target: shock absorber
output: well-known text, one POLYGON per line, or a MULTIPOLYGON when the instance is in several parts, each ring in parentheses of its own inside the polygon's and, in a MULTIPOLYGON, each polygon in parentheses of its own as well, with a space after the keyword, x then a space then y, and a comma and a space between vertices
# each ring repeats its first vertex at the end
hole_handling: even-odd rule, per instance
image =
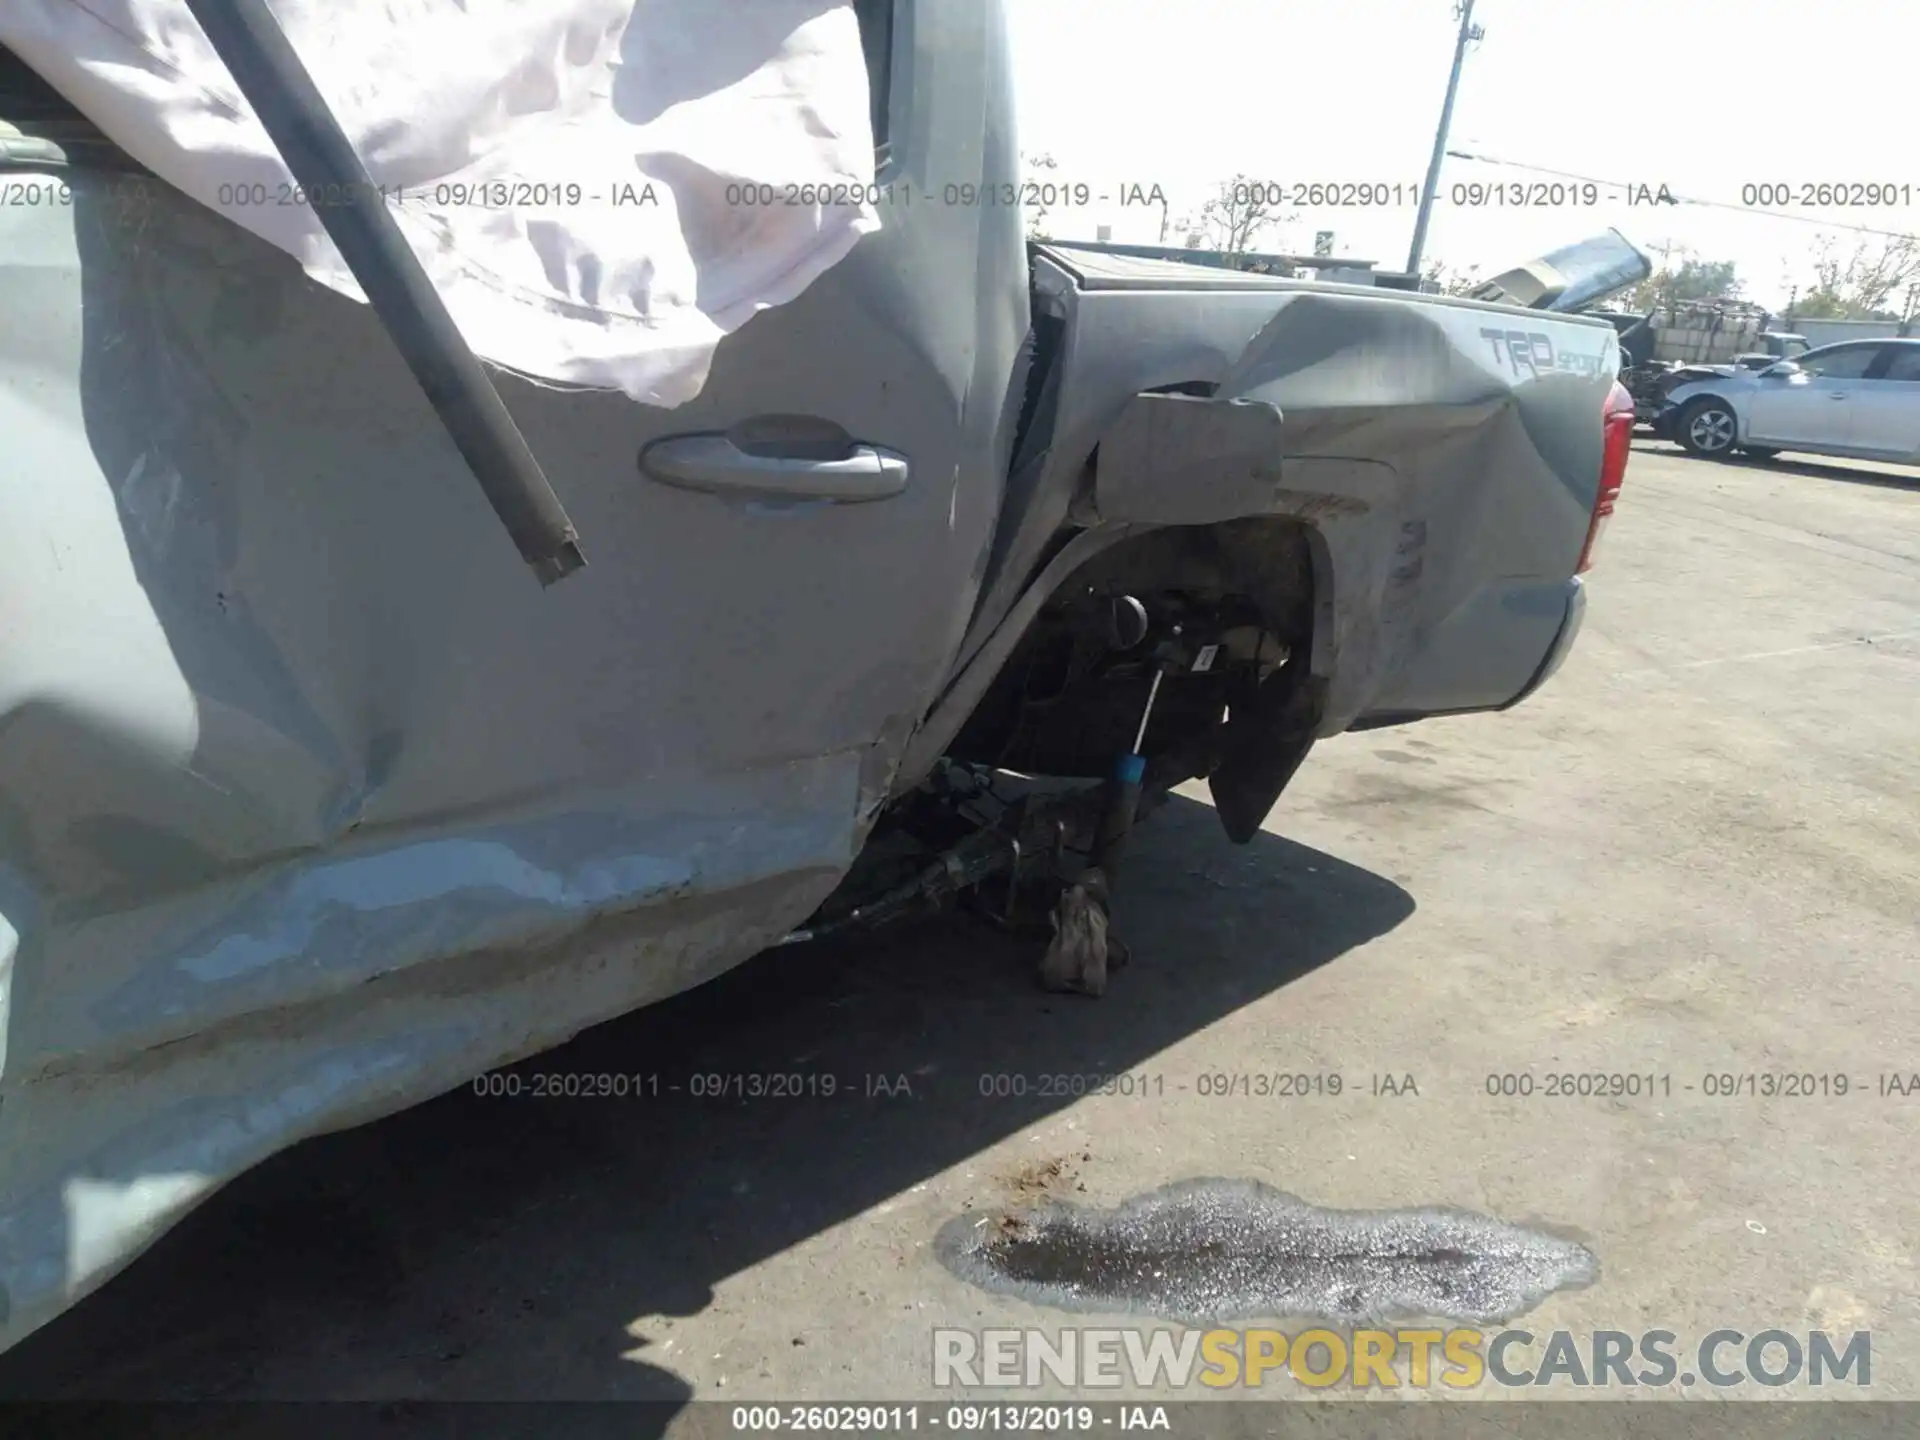
POLYGON ((1141 796, 1145 771, 1144 741, 1163 679, 1171 671, 1185 668, 1178 653, 1181 626, 1172 626, 1172 641, 1156 649, 1152 679, 1131 749, 1119 757, 1106 787, 1105 801, 1090 861, 1112 880, 1136 817, 1141 796))

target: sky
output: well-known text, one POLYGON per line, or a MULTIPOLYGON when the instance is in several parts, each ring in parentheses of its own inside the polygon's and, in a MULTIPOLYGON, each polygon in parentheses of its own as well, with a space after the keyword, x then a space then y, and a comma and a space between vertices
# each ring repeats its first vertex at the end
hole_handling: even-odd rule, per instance
MULTIPOLYGON (((1615 226, 1643 249, 1735 261, 1745 297, 1777 309, 1812 280, 1812 259, 1823 236, 1841 250, 1884 241, 1840 226, 1920 234, 1920 0, 1476 0, 1473 19, 1486 33, 1466 57, 1448 148, 1607 182, 1597 203, 1534 206, 1451 204, 1453 184, 1565 184, 1555 176, 1450 157, 1445 160, 1424 259, 1489 276, 1565 243, 1615 226), (1897 203, 1841 208, 1800 204, 1802 185, 1883 184, 1897 203), (1782 219, 1742 208, 1746 185, 1785 186, 1782 219), (1629 205, 1626 185, 1735 207, 1629 205)), ((1334 231, 1334 253, 1404 268, 1458 28, 1450 0, 1006 0, 1014 52, 1021 151, 1057 162, 1030 178, 1081 183, 1108 202, 1049 212, 1045 225, 1055 237, 1093 239, 1103 223, 1117 242, 1159 243, 1161 209, 1118 204, 1126 186, 1161 187, 1174 223, 1166 243, 1183 243, 1178 223, 1235 174, 1291 183, 1399 183, 1403 204, 1308 211, 1258 240, 1259 249, 1310 252, 1315 231, 1334 231)))

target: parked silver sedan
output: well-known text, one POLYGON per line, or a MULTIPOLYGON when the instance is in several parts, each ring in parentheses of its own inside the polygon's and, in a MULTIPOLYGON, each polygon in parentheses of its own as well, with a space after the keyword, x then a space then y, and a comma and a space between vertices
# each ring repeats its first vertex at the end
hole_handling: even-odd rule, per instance
POLYGON ((1696 457, 1723 458, 1737 452, 1764 459, 1785 450, 1920 465, 1920 339, 1874 339, 1832 344, 1757 370, 1737 370, 1693 380, 1670 390, 1654 422, 1656 433, 1673 440, 1696 457))

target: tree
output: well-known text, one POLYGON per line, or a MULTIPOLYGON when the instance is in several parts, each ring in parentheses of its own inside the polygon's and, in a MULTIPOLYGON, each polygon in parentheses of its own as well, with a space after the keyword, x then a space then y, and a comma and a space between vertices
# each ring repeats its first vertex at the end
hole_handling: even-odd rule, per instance
POLYGON ((1479 266, 1470 266, 1458 271, 1435 260, 1428 262, 1422 273, 1423 287, 1431 286, 1434 292, 1454 296, 1466 295, 1481 283, 1478 273, 1479 266))
POLYGON ((1647 278, 1637 283, 1618 298, 1623 309, 1634 312, 1642 312, 1654 309, 1661 303, 1666 285, 1672 278, 1675 255, 1681 256, 1683 262, 1692 253, 1677 241, 1670 238, 1652 242, 1647 248, 1655 258, 1654 268, 1647 278))
POLYGON ((1902 320, 1899 309, 1888 306, 1896 293, 1920 280, 1920 240, 1912 236, 1885 236, 1877 248, 1864 238, 1842 256, 1829 236, 1815 243, 1815 285, 1792 307, 1795 318, 1875 319, 1902 320))
MULTIPOLYGON (((1050 206, 1042 202, 1027 206, 1026 235, 1030 241, 1047 241, 1053 238, 1045 223, 1050 206)), ((1057 160, 1048 152, 1028 157, 1023 151, 1021 157, 1023 190, 1033 180, 1034 172, 1052 172, 1058 169, 1057 160)), ((1043 184, 1038 187, 1037 193, 1046 195, 1050 188, 1043 184)))
POLYGON ((1265 184, 1244 174, 1236 174, 1232 180, 1220 182, 1217 194, 1203 204, 1197 220, 1183 219, 1179 226, 1189 234, 1198 233, 1201 237, 1201 247, 1235 255, 1251 252, 1260 236, 1277 225, 1291 223, 1299 218, 1295 213, 1281 214, 1276 204, 1280 187, 1265 184))
POLYGON ((1708 261, 1699 258, 1688 249, 1670 240, 1656 243, 1651 248, 1660 259, 1653 273, 1628 291, 1621 302, 1629 311, 1647 311, 1666 304, 1737 297, 1743 288, 1733 261, 1708 261))
POLYGON ((1670 298, 1677 300, 1705 300, 1737 297, 1744 285, 1737 276, 1735 263, 1730 261, 1706 261, 1689 258, 1672 273, 1667 287, 1670 298))

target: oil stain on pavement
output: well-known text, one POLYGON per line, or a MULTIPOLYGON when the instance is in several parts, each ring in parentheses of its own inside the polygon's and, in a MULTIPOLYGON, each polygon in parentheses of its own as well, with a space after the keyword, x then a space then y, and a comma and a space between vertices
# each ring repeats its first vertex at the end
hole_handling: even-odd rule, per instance
POLYGON ((1337 1211, 1313 1206, 1279 1190, 1249 1180, 1203 1179, 1180 1182, 1103 1211, 1056 1201, 999 1216, 965 1213, 944 1225, 935 1249, 950 1272, 982 1289, 1065 1310, 1143 1313, 1189 1325, 1284 1316, 1312 1316, 1343 1323, 1429 1318, 1480 1324, 1511 1319, 1556 1290, 1585 1287, 1597 1278, 1597 1261, 1585 1247, 1568 1239, 1460 1210, 1337 1211))

